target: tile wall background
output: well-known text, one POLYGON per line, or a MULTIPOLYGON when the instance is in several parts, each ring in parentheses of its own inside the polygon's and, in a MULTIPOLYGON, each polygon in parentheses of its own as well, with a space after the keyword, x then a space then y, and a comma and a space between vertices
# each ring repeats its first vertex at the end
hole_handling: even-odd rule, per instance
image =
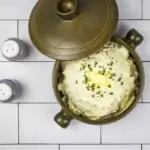
POLYGON ((77 121, 73 121, 70 127, 65 130, 57 126, 53 120, 54 115, 60 110, 60 106, 57 103, 51 87, 51 76, 54 60, 48 58, 40 54, 32 44, 29 38, 28 31, 28 21, 30 13, 37 0, 0 0, 0 46, 4 41, 4 40, 10 37, 17 37, 25 41, 29 45, 30 55, 26 60, 19 62, 9 62, 0 55, 0 79, 7 78, 16 79, 20 81, 24 88, 24 92, 21 98, 11 103, 5 104, 0 104, 0 150, 150 150, 150 0, 116 0, 119 6, 120 18, 116 33, 123 37, 130 28, 135 28, 143 35, 145 39, 142 45, 137 48, 137 51, 141 58, 144 64, 146 77, 146 83, 144 93, 140 102, 133 112, 123 119, 113 124, 102 126, 92 126, 81 123, 77 121))

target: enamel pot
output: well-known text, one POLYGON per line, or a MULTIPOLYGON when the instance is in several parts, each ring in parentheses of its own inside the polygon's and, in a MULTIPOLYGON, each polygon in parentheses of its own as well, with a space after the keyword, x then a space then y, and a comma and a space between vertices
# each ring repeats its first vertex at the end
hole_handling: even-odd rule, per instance
POLYGON ((118 13, 119 15, 117 4, 115 0, 42 0, 37 2, 31 14, 29 22, 29 34, 32 41, 38 51, 50 58, 56 59, 56 62, 53 71, 52 85, 56 96, 58 101, 62 108, 62 110, 55 116, 55 120, 61 127, 66 128, 70 123, 72 119, 76 119, 82 122, 90 124, 96 124, 98 125, 112 122, 117 120, 123 117, 131 111, 137 103, 142 93, 144 84, 144 72, 142 63, 135 50, 136 47, 143 41, 143 37, 135 29, 131 29, 124 38, 114 36, 114 32, 117 26, 118 18, 118 13), (101 119, 96 121, 92 121, 82 117, 83 116, 78 116, 71 111, 62 100, 61 95, 58 90, 58 82, 62 72, 61 65, 62 61, 79 59, 82 58, 87 57, 95 52, 107 42, 111 40, 115 42, 121 44, 126 47, 134 61, 137 67, 138 71, 140 75, 138 81, 138 90, 135 94, 136 98, 133 102, 126 105, 123 110, 105 119, 101 119))

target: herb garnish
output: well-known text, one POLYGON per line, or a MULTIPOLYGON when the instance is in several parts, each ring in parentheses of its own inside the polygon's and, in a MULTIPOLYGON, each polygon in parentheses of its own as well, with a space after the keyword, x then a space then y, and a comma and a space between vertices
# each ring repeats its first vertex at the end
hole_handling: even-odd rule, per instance
POLYGON ((122 80, 121 76, 119 79, 118 77, 118 81, 121 81, 122 80))
POLYGON ((109 83, 108 87, 111 88, 111 85, 109 83))
POLYGON ((97 66, 98 62, 95 62, 95 68, 97 66))
POLYGON ((121 82, 121 85, 125 84, 123 83, 125 82, 121 82))
POLYGON ((110 91, 110 95, 113 95, 115 93, 111 92, 110 91))

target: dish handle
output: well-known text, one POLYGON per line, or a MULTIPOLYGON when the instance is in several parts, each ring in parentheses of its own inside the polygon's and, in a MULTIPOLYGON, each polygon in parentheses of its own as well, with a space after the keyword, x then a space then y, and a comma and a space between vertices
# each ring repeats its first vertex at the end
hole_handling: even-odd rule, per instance
POLYGON ((57 114, 56 115, 54 119, 57 124, 63 128, 67 128, 69 125, 72 119, 72 117, 71 117, 63 110, 62 110, 57 114))
POLYGON ((143 37, 136 29, 130 29, 132 30, 128 31, 127 35, 125 36, 123 40, 132 48, 134 49, 139 45, 141 44, 144 38, 143 37))

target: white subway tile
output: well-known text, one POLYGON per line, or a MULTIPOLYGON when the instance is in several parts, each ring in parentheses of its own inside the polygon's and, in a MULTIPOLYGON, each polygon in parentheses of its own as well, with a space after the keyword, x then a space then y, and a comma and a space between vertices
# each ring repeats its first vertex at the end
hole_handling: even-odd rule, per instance
POLYGON ((19 21, 19 38, 25 42, 28 48, 26 49, 28 49, 28 53, 29 53, 27 58, 24 60, 22 61, 52 61, 52 59, 47 57, 48 56, 46 56, 42 54, 36 49, 31 40, 29 35, 28 28, 28 21, 19 21))
POLYGON ((143 21, 139 20, 134 21, 136 20, 129 20, 131 21, 123 20, 125 21, 120 21, 118 25, 118 27, 116 33, 116 34, 121 36, 125 36, 128 31, 133 28, 134 28, 144 37, 144 41, 142 42, 140 46, 137 47, 136 51, 139 55, 143 61, 150 61, 150 41, 149 43, 150 37, 150 30, 149 25, 150 27, 150 21, 145 21, 147 20, 143 21))
POLYGON ((62 146, 60 146, 60 150, 141 150, 141 147, 138 145, 67 145, 69 146, 64 145, 62 146))
MULTIPOLYGON (((15 0, 11 1, 7 0, 1 0, 0 3, 0 19, 28 19, 30 15, 33 8, 37 2, 39 0, 28 0, 24 1, 20 0, 15 0)), ((120 18, 123 19, 137 19, 141 18, 141 0, 134 0, 130 1, 126 0, 117 0, 117 1, 119 8, 120 18)), ((145 13, 147 13, 146 11, 145 13)))
POLYGON ((56 102, 56 101, 52 87, 52 72, 54 63, 50 62, 42 62, 44 63, 36 62, 21 62, 23 63, 15 62, 3 62, 5 63, 0 63, 0 69, 2 70, 0 75, 0 79, 5 79, 5 78, 18 80, 22 86, 22 95, 17 100, 17 102, 56 102))
POLYGON ((61 143, 80 143, 88 144, 90 143, 95 144, 99 144, 100 142, 100 127, 98 126, 93 126, 81 123, 82 122, 76 121, 72 121, 72 122, 68 128, 64 129, 58 126, 53 119, 56 114, 60 111, 60 107, 56 104, 21 104, 20 107, 20 143, 56 143, 54 144, 61 143))
POLYGON ((149 62, 145 63, 144 62, 145 76, 145 83, 143 97, 143 101, 146 102, 150 102, 150 62, 148 63, 149 62))
MULTIPOLYGON (((18 143, 18 116, 17 111, 18 113, 18 108, 17 104, 0 104, 0 121, 1 119, 0 124, 0 144, 14 144, 18 143)), ((1 150, 1 147, 0 149, 1 150)))
POLYGON ((150 4, 150 1, 148 0, 143 0, 143 18, 146 19, 150 19, 150 6, 149 8, 150 4))
POLYGON ((119 13, 120 17, 118 18, 123 19, 141 19, 141 14, 142 8, 141 10, 142 5, 141 4, 141 0, 116 0, 119 8, 119 13))
POLYGON ((32 9, 38 0, 0 0, 0 19, 28 19, 32 9))
POLYGON ((150 145, 143 145, 143 149, 141 150, 150 150, 150 145))
POLYGON ((105 143, 118 143, 116 144, 123 143, 139 143, 137 144, 146 143, 150 143, 150 136, 149 132, 150 116, 149 118, 150 110, 150 104, 138 104, 138 106, 127 116, 121 120, 115 123, 108 125, 103 126, 102 129, 102 142, 105 143))
MULTIPOLYGON (((1 47, 5 40, 7 40, 9 38, 13 37, 17 37, 17 22, 15 21, 0 21, 0 49, 1 51, 1 47)), ((7 61, 2 55, 0 51, 0 61, 7 61)))
POLYGON ((2 146, 1 144, 0 149, 1 150, 58 150, 58 146, 56 145, 4 145, 2 146))

